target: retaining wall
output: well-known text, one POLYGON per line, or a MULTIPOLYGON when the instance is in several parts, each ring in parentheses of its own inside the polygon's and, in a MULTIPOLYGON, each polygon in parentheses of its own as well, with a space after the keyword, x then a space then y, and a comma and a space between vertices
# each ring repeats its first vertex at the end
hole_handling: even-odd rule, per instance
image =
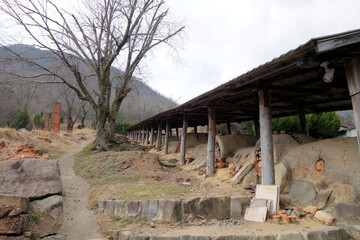
POLYGON ((173 223, 196 218, 199 216, 209 219, 216 219, 220 220, 233 218, 235 219, 242 218, 245 212, 246 208, 250 206, 250 197, 242 196, 233 196, 231 197, 225 196, 219 197, 195 197, 184 200, 167 199, 145 200, 131 200, 127 201, 121 200, 102 200, 98 201, 99 210, 107 215, 122 218, 128 217, 141 220, 165 222, 173 223))

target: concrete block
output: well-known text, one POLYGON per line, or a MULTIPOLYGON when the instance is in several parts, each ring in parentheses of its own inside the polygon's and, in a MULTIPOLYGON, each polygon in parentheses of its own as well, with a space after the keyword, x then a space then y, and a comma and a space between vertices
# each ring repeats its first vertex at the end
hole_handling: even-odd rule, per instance
POLYGON ((141 210, 141 208, 142 202, 138 200, 132 200, 127 202, 126 211, 125 215, 128 217, 136 218, 139 217, 141 210))
POLYGON ((324 232, 320 230, 316 231, 301 231, 300 233, 304 239, 305 240, 322 240, 326 239, 326 235, 325 232, 324 232))
POLYGON ((200 215, 208 219, 220 219, 218 220, 227 219, 230 217, 230 197, 194 197, 192 198, 186 199, 183 203, 185 217, 189 219, 193 219, 200 215))
POLYGON ((286 233, 280 233, 275 235, 275 239, 278 240, 303 240, 303 239, 300 233, 298 232, 288 232, 286 233))
POLYGON ((233 219, 239 218, 243 218, 246 208, 248 208, 250 205, 251 198, 250 197, 242 196, 232 196, 230 199, 230 218, 235 218, 233 219))
POLYGON ((142 220, 151 220, 154 218, 158 211, 158 200, 144 200, 146 201, 142 201, 141 207, 141 211, 140 218, 142 220))
POLYGON ((182 202, 179 200, 165 199, 162 199, 158 200, 158 211, 156 215, 153 219, 155 221, 163 221, 173 223, 181 221, 183 218, 183 213, 182 202))
POLYGON ((114 200, 113 203, 113 209, 114 207, 113 214, 114 216, 122 218, 126 217, 125 212, 126 214, 126 201, 122 200, 114 200))
POLYGON ((105 213, 106 215, 113 216, 114 212, 114 204, 113 200, 99 200, 98 202, 98 206, 100 211, 105 213))

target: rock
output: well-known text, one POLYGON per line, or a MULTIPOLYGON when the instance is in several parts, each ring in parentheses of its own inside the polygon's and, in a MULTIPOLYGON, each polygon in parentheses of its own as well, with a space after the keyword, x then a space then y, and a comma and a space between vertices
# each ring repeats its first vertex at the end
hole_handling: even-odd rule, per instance
POLYGON ((131 236, 131 232, 129 231, 122 231, 124 232, 120 232, 119 235, 118 240, 129 240, 130 236, 131 236))
POLYGON ((30 215, 38 218, 37 222, 32 221, 32 223, 30 226, 30 230, 35 233, 36 236, 40 237, 44 237, 49 235, 56 234, 60 231, 63 219, 63 201, 61 196, 55 195, 49 197, 42 200, 37 200, 30 203, 30 215))
POLYGON ((0 234, 21 235, 20 234, 22 233, 24 226, 24 218, 20 216, 12 217, 7 216, 0 219, 0 234))
POLYGON ((316 212, 314 216, 317 219, 324 222, 325 223, 327 223, 332 224, 334 220, 334 217, 330 214, 323 211, 320 211, 320 210, 316 212))
POLYGON ((0 205, 13 205, 22 210, 22 214, 23 213, 27 212, 29 203, 29 200, 26 198, 14 196, 0 195, 0 205))
POLYGON ((151 221, 150 226, 151 228, 155 228, 156 227, 154 222, 151 221))
POLYGON ((309 240, 323 240, 327 239, 326 236, 325 232, 324 232, 320 230, 316 231, 302 231, 300 232, 304 239, 309 240))
POLYGON ((289 194, 293 200, 295 202, 302 207, 305 207, 312 204, 314 201, 316 197, 317 192, 316 194, 315 186, 311 182, 300 180, 296 180, 292 183, 289 194))
POLYGON ((332 190, 327 190, 319 192, 318 192, 316 197, 314 205, 319 209, 322 209, 326 207, 328 200, 332 192, 332 190))
POLYGON ((138 235, 130 236, 129 240, 148 240, 150 239, 150 235, 149 235, 141 234, 143 235, 138 235))
POLYGON ((5 205, 1 205, 0 208, 0 218, 7 216, 15 207, 13 206, 5 205))
POLYGON ((126 212, 126 216, 135 218, 138 217, 141 211, 141 201, 137 200, 132 200, 127 203, 126 212))
POLYGON ((288 210, 286 210, 286 215, 289 216, 292 214, 292 210, 290 209, 288 210))
POLYGON ((360 225, 343 224, 340 224, 346 229, 346 233, 350 235, 353 239, 360 239, 360 225))
POLYGON ((184 212, 186 217, 190 219, 194 219, 199 215, 207 219, 225 219, 229 218, 230 212, 230 197, 195 197, 187 199, 183 202, 184 212))
POLYGON ((0 186, 0 194, 7 195, 19 196, 31 199, 38 199, 47 196, 62 193, 62 182, 61 182, 59 166, 57 160, 47 160, 47 161, 36 159, 28 159, 15 161, 13 160, 0 162, 0 182, 2 183, 0 186))
POLYGON ((252 168, 246 175, 243 179, 242 185, 245 186, 251 185, 256 182, 257 178, 257 173, 255 168, 252 168))
POLYGON ((31 239, 23 236, 16 236, 18 237, 10 236, 0 236, 0 240, 29 240, 31 239))
POLYGON ((314 215, 318 210, 319 209, 315 206, 308 206, 304 208, 304 211, 307 213, 311 213, 309 214, 314 215))
POLYGON ((250 161, 246 163, 239 171, 230 181, 232 184, 238 184, 250 171, 254 166, 253 162, 250 161))
POLYGON ((98 202, 98 206, 100 211, 105 213, 106 215, 113 216, 114 212, 114 201, 110 200, 99 200, 98 202))
POLYGON ((230 217, 233 218, 243 218, 245 213, 246 208, 250 206, 251 197, 237 196, 232 196, 230 199, 230 217))
POLYGON ((287 186, 290 180, 290 171, 286 165, 282 163, 279 163, 274 166, 275 174, 275 185, 279 185, 280 187, 280 193, 287 193, 289 190, 287 186))
POLYGON ((110 240, 113 239, 111 240, 115 240, 119 239, 119 234, 120 234, 118 230, 110 230, 107 232, 107 236, 109 237, 106 237, 110 240))
POLYGON ((142 202, 140 218, 142 220, 150 220, 154 218, 158 211, 158 200, 146 200, 142 201, 142 202))
POLYGON ((275 239, 278 240, 303 240, 300 233, 296 232, 288 232, 284 233, 280 233, 275 236, 275 239))
POLYGON ((343 228, 337 228, 333 229, 325 229, 323 230, 326 236, 326 239, 343 240, 349 240, 350 238, 349 236, 343 228))
POLYGON ((183 219, 182 202, 179 200, 173 200, 169 199, 163 200, 165 199, 159 199, 158 202, 158 211, 156 215, 153 219, 155 221, 161 221, 173 223, 181 221, 183 219))
POLYGON ((345 222, 348 224, 356 225, 360 225, 360 218, 359 220, 360 212, 360 206, 358 205, 351 205, 343 203, 339 203, 335 205, 335 216, 338 222, 345 222))
POLYGON ((107 215, 113 215, 120 218, 124 218, 125 217, 126 207, 126 201, 122 200, 116 200, 112 201, 112 206, 110 205, 108 209, 105 211, 107 215))
POLYGON ((10 213, 9 212, 8 216, 12 216, 11 217, 20 215, 22 213, 22 209, 15 207, 14 207, 10 213))
POLYGON ((6 142, 4 140, 0 140, 0 150, 1 150, 6 146, 6 142))
POLYGON ((180 237, 178 236, 173 236, 162 235, 158 236, 152 236, 151 235, 150 240, 180 240, 180 237))

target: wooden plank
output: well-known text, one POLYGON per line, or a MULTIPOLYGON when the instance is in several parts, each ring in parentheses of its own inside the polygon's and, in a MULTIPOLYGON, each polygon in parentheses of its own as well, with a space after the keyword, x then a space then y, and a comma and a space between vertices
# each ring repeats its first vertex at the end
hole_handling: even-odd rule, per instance
POLYGON ((166 121, 165 133, 164 148, 164 154, 168 154, 169 137, 170 129, 170 123, 168 118, 166 121))
POLYGON ((262 159, 262 184, 268 185, 272 185, 275 183, 274 172, 274 160, 273 145, 272 126, 271 103, 270 95, 268 91, 263 90, 259 90, 258 95, 259 93, 259 97, 260 131, 260 135, 262 159))
POLYGON ((214 175, 215 157, 215 144, 216 128, 215 109, 214 107, 208 107, 208 122, 209 120, 208 127, 209 125, 208 136, 207 155, 207 173, 209 176, 213 176, 214 175))
POLYGON ((183 116, 183 125, 181 133, 181 138, 180 155, 180 164, 181 166, 185 164, 186 148, 186 138, 188 123, 188 114, 185 112, 183 116))
POLYGON ((357 132, 358 148, 360 153, 360 56, 356 55, 358 56, 351 57, 353 58, 347 63, 346 64, 345 69, 346 67, 346 73, 349 90, 350 95, 351 97, 354 114, 355 124, 357 132))
POLYGON ((316 49, 318 53, 321 53, 326 51, 333 50, 333 49, 349 45, 360 41, 360 32, 359 32, 354 33, 356 34, 352 33, 346 36, 343 35, 327 39, 320 40, 316 42, 316 49))
POLYGON ((238 173, 229 181, 233 184, 238 184, 251 170, 254 166, 254 163, 251 161, 247 163, 238 171, 238 173))
POLYGON ((162 135, 162 123, 160 120, 158 123, 158 132, 157 137, 156 150, 158 153, 161 149, 161 145, 162 135))

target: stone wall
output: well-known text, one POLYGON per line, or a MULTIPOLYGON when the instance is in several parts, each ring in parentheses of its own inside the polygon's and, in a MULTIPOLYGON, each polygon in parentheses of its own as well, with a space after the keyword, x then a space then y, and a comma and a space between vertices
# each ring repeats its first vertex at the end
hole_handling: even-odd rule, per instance
POLYGON ((220 220, 233 218, 235 219, 243 217, 245 210, 250 204, 250 198, 245 196, 234 196, 230 197, 224 196, 219 197, 195 197, 184 200, 165 199, 147 200, 142 201, 138 200, 132 200, 128 201, 120 200, 102 200, 98 201, 99 210, 107 215, 121 218, 130 217, 135 219, 151 221, 166 222, 173 223, 196 218, 199 216, 209 219, 218 219, 220 220))

